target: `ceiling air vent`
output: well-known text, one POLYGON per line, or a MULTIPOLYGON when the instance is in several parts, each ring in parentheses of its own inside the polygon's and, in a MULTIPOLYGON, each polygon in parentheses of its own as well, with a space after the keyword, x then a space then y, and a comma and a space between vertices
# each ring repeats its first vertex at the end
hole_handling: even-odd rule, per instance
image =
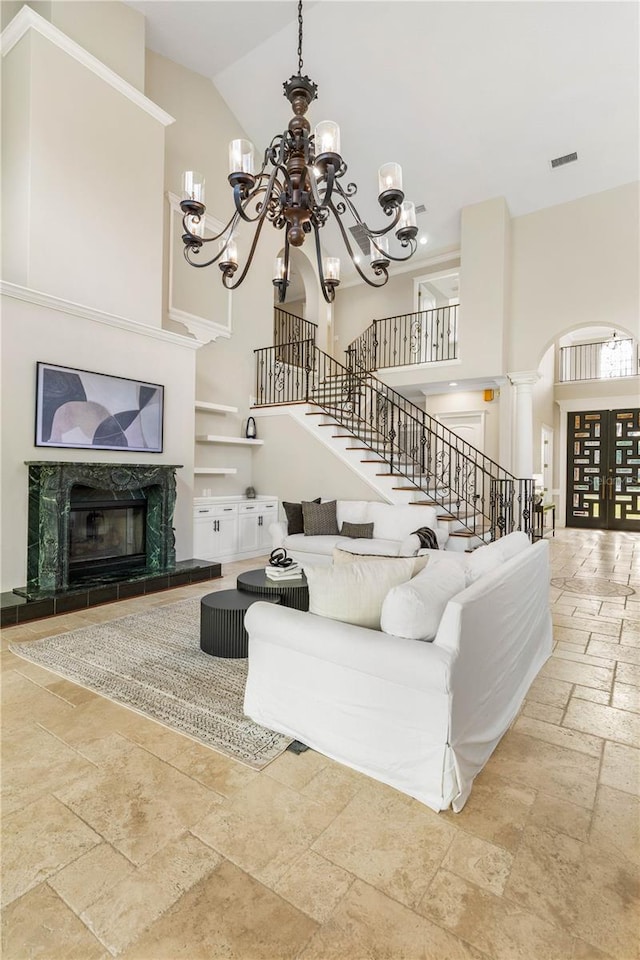
POLYGON ((416 214, 422 214, 426 213, 426 206, 423 204, 420 204, 416 205, 415 210, 416 214))
POLYGON ((565 165, 572 162, 577 161, 578 157, 577 152, 572 152, 572 153, 550 160, 550 165, 552 169, 565 165))
POLYGON ((357 225, 349 227, 349 230, 360 249, 363 254, 368 257, 370 253, 370 243, 369 236, 364 226, 358 223, 357 225))

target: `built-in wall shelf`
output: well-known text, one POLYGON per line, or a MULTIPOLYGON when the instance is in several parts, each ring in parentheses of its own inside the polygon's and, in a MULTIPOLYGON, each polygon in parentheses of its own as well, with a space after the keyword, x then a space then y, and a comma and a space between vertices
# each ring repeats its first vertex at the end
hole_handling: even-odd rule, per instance
POLYGON ((262 445, 265 441, 257 439, 253 439, 242 437, 210 435, 196 435, 196 442, 202 443, 223 444, 238 444, 251 446, 262 445))
POLYGON ((193 469, 194 475, 233 475, 237 474, 237 468, 225 467, 210 468, 202 467, 197 467, 193 469))
POLYGON ((220 413, 224 414, 229 413, 238 413, 238 408, 234 406, 229 406, 221 404, 197 400, 195 402, 195 409, 198 411, 202 411, 214 413, 220 413))

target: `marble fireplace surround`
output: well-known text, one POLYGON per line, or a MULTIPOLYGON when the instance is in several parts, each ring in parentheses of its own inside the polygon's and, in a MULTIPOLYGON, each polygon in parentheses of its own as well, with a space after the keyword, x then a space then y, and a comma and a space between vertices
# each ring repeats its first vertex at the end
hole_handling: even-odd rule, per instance
POLYGON ((125 499, 127 494, 142 490, 147 500, 146 523, 146 574, 162 573, 175 567, 175 537, 172 524, 176 498, 176 471, 182 465, 26 461, 29 471, 28 542, 27 555, 27 597, 39 597, 58 594, 70 589, 69 572, 69 526, 72 488, 77 485, 121 494, 125 499))

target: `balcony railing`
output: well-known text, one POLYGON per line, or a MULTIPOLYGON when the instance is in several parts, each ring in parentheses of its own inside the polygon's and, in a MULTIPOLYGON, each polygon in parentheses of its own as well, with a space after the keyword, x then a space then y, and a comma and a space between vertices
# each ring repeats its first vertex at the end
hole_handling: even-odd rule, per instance
POLYGON ((357 371, 366 373, 378 369, 406 365, 429 363, 457 359, 457 338, 458 304, 429 310, 399 315, 374 321, 363 333, 350 344, 346 351, 348 358, 347 366, 357 371))
POLYGON ((273 342, 276 346, 311 340, 315 343, 316 339, 317 324, 275 307, 274 312, 274 333, 273 342))
POLYGON ((638 372, 638 345, 630 338, 619 338, 615 337, 608 341, 593 342, 573 345, 560 348, 558 382, 569 382, 635 376, 638 372))

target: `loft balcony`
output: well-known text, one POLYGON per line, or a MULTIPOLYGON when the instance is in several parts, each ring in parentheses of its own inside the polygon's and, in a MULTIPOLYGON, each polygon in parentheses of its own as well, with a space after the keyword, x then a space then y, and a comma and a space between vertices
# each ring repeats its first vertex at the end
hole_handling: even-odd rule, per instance
POLYGON ((557 383, 609 380, 637 376, 639 371, 638 343, 631 338, 618 338, 615 334, 607 340, 581 343, 560 347, 558 353, 557 383))
POLYGON ((374 320, 366 330, 350 344, 346 351, 348 368, 364 373, 396 367, 454 361, 458 359, 458 315, 459 305, 455 304, 426 310, 398 315, 379 320, 374 320))

